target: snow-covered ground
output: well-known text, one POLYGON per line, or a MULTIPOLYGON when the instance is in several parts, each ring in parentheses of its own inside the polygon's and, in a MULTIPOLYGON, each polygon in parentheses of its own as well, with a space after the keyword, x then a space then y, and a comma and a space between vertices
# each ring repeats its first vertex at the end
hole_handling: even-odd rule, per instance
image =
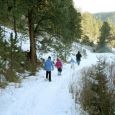
POLYGON ((74 99, 72 99, 72 96, 70 92, 69 94, 69 88, 71 81, 73 77, 77 77, 78 83, 80 78, 79 71, 84 67, 86 67, 96 63, 97 59, 100 55, 104 55, 105 56, 109 59, 108 57, 114 57, 114 55, 112 54, 100 54, 92 53, 89 51, 87 51, 87 58, 82 59, 80 66, 79 67, 76 63, 75 66, 74 70, 70 68, 70 64, 64 64, 63 69, 62 75, 60 76, 57 75, 57 72, 56 67, 52 73, 52 81, 50 82, 45 79, 45 72, 43 69, 39 70, 36 74, 36 76, 31 76, 23 80, 19 88, 16 88, 15 85, 10 85, 5 89, 0 89, 0 115, 80 115, 80 106, 78 105, 76 105, 76 111, 75 108, 74 99))
MULTIPOLYGON (((104 54, 92 53, 88 50, 86 48, 87 53, 87 57, 86 58, 82 58, 80 66, 79 67, 76 63, 75 66, 75 68, 71 69, 70 64, 64 64, 63 67, 62 75, 60 76, 57 75, 57 69, 55 68, 52 72, 52 80, 50 83, 49 81, 45 79, 45 71, 41 68, 42 69, 38 71, 35 76, 31 76, 24 79, 20 85, 19 87, 12 83, 8 85, 6 89, 0 89, 0 115, 80 115, 80 111, 81 109, 79 104, 75 106, 74 99, 72 99, 72 95, 69 91, 69 87, 73 78, 75 78, 78 85, 79 85, 80 78, 80 74, 79 72, 82 68, 91 66, 91 65, 96 63, 98 57, 102 56, 106 57, 109 62, 113 56, 115 59, 115 55, 113 54, 108 53, 104 54)), ((23 42, 22 47, 23 50, 27 50, 29 47, 29 43, 25 42, 23 42)), ((49 56, 45 55, 44 58, 48 57, 49 56)), ((75 55, 73 55, 74 60, 75 59, 75 55)), ((73 51, 75 54, 76 52, 75 50, 75 52, 73 51)))

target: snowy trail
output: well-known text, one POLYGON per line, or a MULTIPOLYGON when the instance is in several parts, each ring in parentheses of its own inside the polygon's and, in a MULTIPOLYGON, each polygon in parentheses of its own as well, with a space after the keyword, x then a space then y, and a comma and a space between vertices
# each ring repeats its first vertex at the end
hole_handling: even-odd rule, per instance
POLYGON ((73 77, 77 77, 77 82, 79 86, 80 74, 79 76, 79 71, 84 67, 90 66, 91 64, 95 64, 97 60, 96 58, 98 55, 99 54, 96 55, 89 52, 88 51, 88 56, 86 59, 82 59, 80 66, 75 65, 75 69, 74 70, 70 68, 70 64, 64 64, 62 75, 60 76, 57 75, 57 72, 56 67, 52 73, 52 82, 45 80, 45 72, 44 70, 40 70, 36 75, 37 76, 32 76, 27 79, 23 80, 23 81, 20 88, 16 88, 13 86, 9 86, 4 90, 0 92, 0 115, 80 115, 80 113, 79 104, 76 112, 75 110, 74 99, 73 101, 72 96, 69 92, 69 86, 73 77))
MULTIPOLYGON (((52 73, 52 82, 46 81, 44 80, 43 75, 45 75, 45 71, 40 71, 36 77, 33 77, 33 81, 28 81, 25 85, 25 81, 22 87, 18 89, 14 92, 13 93, 11 97, 14 98, 10 104, 10 105, 7 106, 7 112, 5 107, 1 112, 0 110, 0 115, 70 115, 72 105, 73 101, 71 98, 71 94, 69 94, 68 86, 69 84, 69 79, 71 74, 65 74, 67 73, 67 69, 69 65, 68 65, 64 67, 63 71, 62 76, 57 76, 57 70, 55 69, 52 73), (67 76, 64 76, 65 75, 67 76)), ((9 99, 8 101, 10 101, 9 99)))

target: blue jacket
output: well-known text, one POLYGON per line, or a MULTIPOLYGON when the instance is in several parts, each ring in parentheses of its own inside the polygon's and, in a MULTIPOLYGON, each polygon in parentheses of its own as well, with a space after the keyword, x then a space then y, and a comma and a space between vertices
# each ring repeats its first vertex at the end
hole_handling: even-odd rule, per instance
POLYGON ((50 71, 54 69, 53 62, 52 63, 51 59, 47 59, 44 64, 44 68, 46 71, 50 71))

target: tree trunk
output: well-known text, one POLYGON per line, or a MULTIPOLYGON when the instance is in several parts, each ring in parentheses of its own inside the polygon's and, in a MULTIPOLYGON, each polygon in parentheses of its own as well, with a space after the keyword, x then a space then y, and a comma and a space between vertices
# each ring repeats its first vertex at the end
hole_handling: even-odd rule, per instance
MULTIPOLYGON (((15 36, 15 39, 17 39, 17 34, 16 21, 16 15, 15 17, 16 14, 14 12, 15 10, 13 12, 13 23, 15 36)), ((15 0, 13 0, 13 4, 14 10, 15 8, 15 0)))
POLYGON ((32 10, 28 10, 28 23, 29 31, 30 45, 30 60, 33 65, 36 65, 36 58, 37 60, 36 55, 36 43, 34 35, 34 29, 33 16, 32 17, 33 13, 33 10, 31 9, 32 10))
POLYGON ((13 23, 14 27, 15 39, 17 39, 17 35, 16 24, 16 19, 14 15, 13 18, 13 23))

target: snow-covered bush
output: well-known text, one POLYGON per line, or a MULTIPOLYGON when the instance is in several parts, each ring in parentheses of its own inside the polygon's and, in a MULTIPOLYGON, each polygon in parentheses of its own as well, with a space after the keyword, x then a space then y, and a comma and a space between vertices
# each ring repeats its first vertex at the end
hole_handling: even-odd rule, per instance
POLYGON ((82 82, 83 84, 82 89, 80 93, 80 97, 79 100, 83 109, 89 113, 89 115, 114 115, 115 109, 115 90, 111 89, 109 83, 110 85, 110 76, 109 77, 108 75, 108 71, 111 73, 109 74, 111 75, 113 71, 110 71, 106 68, 111 67, 104 61, 106 60, 99 60, 97 65, 94 66, 89 69, 89 71, 83 73, 83 78, 82 82))

